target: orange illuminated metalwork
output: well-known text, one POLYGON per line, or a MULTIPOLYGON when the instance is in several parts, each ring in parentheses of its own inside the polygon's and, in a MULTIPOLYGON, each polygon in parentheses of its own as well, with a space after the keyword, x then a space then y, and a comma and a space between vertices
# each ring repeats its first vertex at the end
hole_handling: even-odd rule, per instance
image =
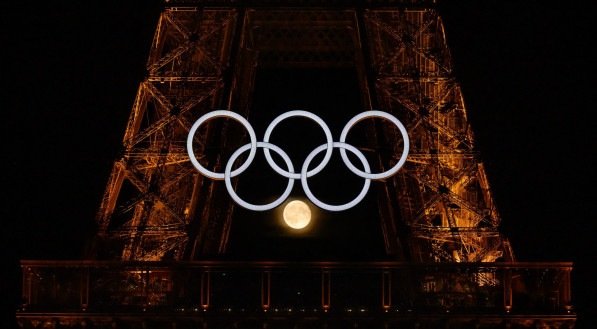
MULTIPOLYGON (((123 138, 123 153, 114 163, 97 215, 98 233, 86 261, 22 261, 22 302, 16 317, 22 328, 60 326, 69 327, 286 328, 360 327, 369 329, 396 327, 433 328, 573 328, 576 322, 570 288, 571 263, 517 262, 507 238, 499 233, 500 217, 482 161, 476 151, 460 86, 456 80, 440 14, 433 0, 314 1, 233 0, 166 0, 158 21, 147 64, 147 77, 140 83, 123 138), (403 123, 410 139, 410 153, 400 172, 378 184, 377 204, 370 214, 381 227, 384 261, 337 261, 320 258, 312 261, 273 261, 228 259, 233 214, 238 210, 222 186, 198 174, 187 155, 186 140, 195 120, 216 108, 232 109, 242 117, 251 115, 257 73, 264 70, 348 69, 356 75, 361 108, 388 112, 403 123)), ((192 144, 202 163, 221 171, 226 160, 213 150, 231 149, 247 143, 247 138, 225 124, 209 122, 192 144)), ((401 154, 400 132, 389 122, 366 126, 368 147, 376 150, 375 173, 400 161, 394 155, 401 154)))

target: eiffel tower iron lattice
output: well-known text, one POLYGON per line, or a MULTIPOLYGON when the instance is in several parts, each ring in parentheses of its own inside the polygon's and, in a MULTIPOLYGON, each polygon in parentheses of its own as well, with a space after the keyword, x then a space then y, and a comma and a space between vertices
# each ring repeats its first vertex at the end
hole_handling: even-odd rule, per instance
MULTIPOLYGON (((278 268, 292 273, 317 272, 316 287, 321 289, 321 300, 310 316, 318 320, 305 326, 325 327, 319 314, 332 312, 334 303, 343 305, 330 287, 343 282, 336 272, 343 273, 347 267, 365 276, 373 272, 381 290, 379 312, 397 314, 385 321, 374 315, 358 318, 374 328, 403 323, 434 328, 441 324, 456 327, 530 326, 547 321, 552 328, 573 328, 575 319, 570 306, 570 264, 517 263, 507 239, 499 233, 500 215, 491 194, 490 183, 475 147, 460 86, 456 81, 442 21, 433 1, 421 0, 376 1, 277 1, 271 0, 237 1, 166 1, 158 20, 147 63, 147 75, 139 87, 124 134, 122 155, 115 161, 97 214, 98 232, 87 256, 95 262, 51 265, 23 261, 24 297, 22 324, 36 317, 25 312, 34 306, 35 279, 55 267, 69 273, 69 268, 81 269, 80 307, 84 311, 93 306, 93 294, 102 295, 96 303, 105 307, 116 298, 116 304, 142 307, 141 314, 154 305, 171 305, 169 292, 187 290, 175 305, 185 305, 188 299, 198 299, 173 311, 185 315, 183 324, 213 326, 201 312, 188 315, 189 309, 210 311, 218 292, 213 283, 238 269, 258 273, 257 290, 261 295, 260 311, 273 313, 276 302, 272 297, 278 268), (271 262, 221 262, 204 260, 227 255, 235 207, 222 183, 206 179, 195 170, 186 151, 186 139, 196 118, 215 109, 228 109, 248 118, 252 114, 256 76, 259 70, 294 69, 351 69, 356 75, 362 109, 387 111, 404 123, 410 139, 410 153, 404 166, 396 175, 376 184, 378 209, 371 209, 379 219, 387 262, 347 265, 343 263, 307 263, 302 266, 271 262), (508 318, 516 295, 512 282, 535 284, 541 297, 533 302, 550 311, 508 318), (129 291, 108 282, 123 270, 133 282, 129 291), (433 316, 414 316, 411 309, 417 305, 427 305, 433 316), (420 292, 399 283, 401 279, 420 283, 420 292), (446 315, 454 306, 464 314, 457 319, 446 315), (140 303, 115 296, 142 297, 140 303)), ((193 138, 198 162, 221 173, 227 159, 218 152, 248 141, 227 121, 209 121, 193 138)), ((362 148, 378 172, 395 165, 403 149, 400 133, 390 122, 376 121, 366 125, 368 148, 362 148)), ((71 316, 64 322, 85 320, 99 326, 123 322, 164 321, 155 311, 153 316, 90 319, 83 314, 71 316)), ((279 309, 292 313, 292 304, 283 304, 279 309)), ((360 310, 366 315, 373 309, 364 306, 360 310)), ((343 311, 357 307, 347 302, 343 311)))
MULTIPOLYGON (((454 77, 441 19, 435 9, 371 8, 359 12, 352 9, 284 9, 181 7, 172 4, 161 13, 147 66, 148 77, 142 82, 125 132, 123 156, 115 162, 98 215, 101 237, 110 241, 109 246, 113 258, 128 260, 184 259, 189 245, 202 244, 208 253, 225 253, 233 206, 219 195, 219 187, 196 175, 184 151, 184 142, 192 123, 197 117, 214 108, 229 108, 247 116, 255 70, 259 67, 356 67, 360 78, 361 95, 368 107, 380 108, 397 116, 406 123, 414 147, 403 172, 386 183, 387 208, 383 217, 387 252, 397 249, 396 222, 400 218, 411 230, 408 242, 414 261, 449 261, 482 262, 513 258, 506 239, 497 232, 500 218, 492 197, 483 165, 475 151, 472 131, 468 124, 461 91, 454 77), (202 223, 202 235, 187 231, 189 225, 202 220, 210 223, 202 223), (221 213, 212 217, 210 204, 222 203, 221 213)), ((380 129, 381 136, 399 155, 399 139, 390 125, 380 129)), ((206 138, 197 141, 201 149, 211 142, 206 138)), ((219 159, 205 159, 206 163, 218 163, 219 159)))

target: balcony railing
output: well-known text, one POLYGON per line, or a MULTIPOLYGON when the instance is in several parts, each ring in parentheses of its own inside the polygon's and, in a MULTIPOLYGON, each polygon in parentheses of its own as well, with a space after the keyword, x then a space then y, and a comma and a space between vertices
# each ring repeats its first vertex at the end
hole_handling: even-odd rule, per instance
POLYGON ((171 312, 189 314, 265 313, 318 315, 325 314, 410 314, 452 313, 465 314, 568 314, 572 312, 570 285, 571 263, 451 263, 417 264, 398 262, 241 262, 221 261, 159 262, 65 261, 22 261, 22 302, 18 313, 79 312, 171 312))

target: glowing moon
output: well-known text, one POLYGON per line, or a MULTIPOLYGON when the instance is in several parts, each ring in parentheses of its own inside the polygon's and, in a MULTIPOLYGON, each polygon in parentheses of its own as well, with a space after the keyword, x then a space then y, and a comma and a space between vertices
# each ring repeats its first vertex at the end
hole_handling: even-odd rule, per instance
POLYGON ((286 224, 290 227, 294 229, 301 229, 306 227, 310 223, 311 217, 311 212, 308 205, 303 202, 298 200, 294 200, 286 205, 283 211, 283 218, 286 224))

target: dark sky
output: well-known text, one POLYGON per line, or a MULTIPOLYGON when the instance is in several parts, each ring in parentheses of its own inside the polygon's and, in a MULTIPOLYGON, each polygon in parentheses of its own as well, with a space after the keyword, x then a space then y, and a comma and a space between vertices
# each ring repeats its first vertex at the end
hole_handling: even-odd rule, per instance
MULTIPOLYGON (((595 177, 595 125, 591 116, 597 111, 595 53, 594 7, 579 3, 538 1, 444 0, 441 6, 449 44, 475 136, 503 222, 503 231, 509 237, 520 260, 572 261, 576 264, 574 293, 580 303, 596 290, 588 280, 595 273, 594 265, 595 177)), ((3 251, 12 267, 19 259, 42 258, 77 258, 83 241, 88 235, 114 159, 117 153, 138 84, 143 78, 146 59, 159 13, 159 4, 143 7, 132 1, 75 2, 55 1, 38 3, 14 1, 0 6, 1 37, 2 120, 2 233, 3 251)))

